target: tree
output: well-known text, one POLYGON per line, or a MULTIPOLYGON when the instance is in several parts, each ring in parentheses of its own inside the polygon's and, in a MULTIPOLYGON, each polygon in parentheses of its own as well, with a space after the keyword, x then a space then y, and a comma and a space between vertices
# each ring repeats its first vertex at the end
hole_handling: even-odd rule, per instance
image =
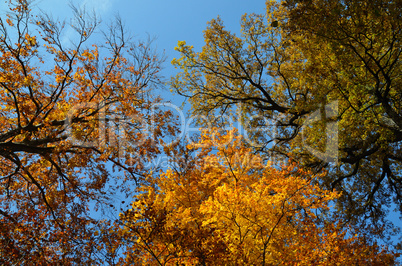
POLYGON ((392 202, 402 211, 401 184, 401 79, 401 4, 397 1, 267 1, 267 11, 265 15, 244 15, 241 24, 241 37, 237 36, 224 28, 223 22, 219 18, 211 21, 204 33, 206 43, 201 52, 197 52, 183 41, 179 42, 177 48, 182 57, 173 60, 173 64, 182 70, 172 80, 172 87, 180 94, 188 97, 192 105, 192 114, 197 117, 200 124, 218 121, 223 113, 236 117, 236 105, 244 126, 251 129, 258 126, 268 127, 270 122, 277 128, 274 136, 260 130, 252 132, 250 139, 259 144, 255 149, 275 156, 298 158, 307 167, 317 173, 326 169, 329 173, 320 182, 323 187, 343 191, 337 202, 338 210, 343 212, 348 219, 364 221, 369 216, 373 222, 383 221, 392 202), (320 157, 311 149, 324 153, 328 147, 327 137, 335 134, 339 146, 320 157), (331 131, 330 124, 337 124, 339 131, 331 131))
POLYGON ((361 265, 365 263, 372 265, 393 265, 394 255, 372 243, 354 227, 343 227, 341 219, 336 224, 319 222, 322 211, 329 208, 330 201, 339 197, 340 193, 321 189, 314 182, 319 176, 303 170, 292 164, 279 169, 270 165, 264 165, 261 157, 245 146, 243 140, 232 131, 225 134, 217 133, 217 128, 204 132, 199 143, 194 143, 188 146, 189 150, 184 150, 181 167, 176 166, 164 172, 148 186, 135 195, 132 208, 121 214, 122 223, 120 234, 123 241, 127 241, 126 265, 294 265, 361 265), (192 159, 184 155, 196 149, 200 153, 192 159))
POLYGON ((400 79, 401 63, 401 7, 397 1, 369 1, 321 2, 301 3, 296 5, 294 1, 287 1, 285 5, 289 10, 290 21, 287 27, 288 31, 299 32, 307 36, 312 36, 313 42, 324 47, 326 52, 336 60, 331 60, 327 57, 318 58, 314 53, 316 49, 309 45, 309 41, 299 42, 299 48, 310 63, 304 73, 311 72, 315 77, 324 76, 325 80, 314 79, 318 86, 328 86, 328 93, 342 100, 339 105, 338 125, 348 134, 340 134, 340 161, 345 167, 342 174, 332 178, 332 187, 345 187, 348 182, 354 182, 353 187, 363 186, 370 189, 359 189, 354 193, 345 194, 345 205, 352 210, 350 204, 361 201, 365 203, 358 207, 358 213, 372 212, 375 219, 383 215, 381 205, 389 206, 391 200, 389 195, 393 195, 395 205, 402 211, 401 184, 400 168, 401 164, 401 156, 402 124, 400 79), (349 181, 350 176, 357 177, 349 181))
POLYGON ((99 235, 99 230, 108 233, 113 221, 109 219, 100 220, 94 211, 112 211, 114 202, 113 193, 124 193, 128 195, 133 192, 133 185, 140 184, 149 169, 144 166, 143 161, 157 155, 160 151, 157 145, 162 135, 173 131, 174 124, 167 124, 170 114, 152 107, 159 100, 150 94, 150 88, 159 84, 160 58, 151 48, 150 43, 133 43, 126 35, 119 19, 104 35, 106 39, 104 44, 87 47, 99 23, 96 16, 91 17, 74 7, 75 19, 71 26, 75 31, 75 43, 67 43, 63 30, 65 24, 52 20, 46 15, 33 16, 28 1, 10 1, 10 12, 0 20, 0 234, 0 264, 5 265, 25 264, 30 265, 60 264, 67 265, 77 263, 81 265, 98 264, 102 261, 112 263, 117 251, 109 248, 113 240, 106 233, 99 235), (149 130, 152 123, 153 131, 149 130))

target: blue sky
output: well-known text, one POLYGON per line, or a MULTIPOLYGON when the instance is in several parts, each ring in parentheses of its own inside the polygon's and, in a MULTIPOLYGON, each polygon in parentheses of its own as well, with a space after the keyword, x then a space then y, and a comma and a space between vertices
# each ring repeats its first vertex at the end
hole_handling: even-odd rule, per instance
MULTIPOLYGON (((202 1, 182 0, 80 0, 31 0, 33 9, 40 9, 60 20, 66 19, 67 23, 72 16, 71 9, 69 6, 70 2, 81 8, 85 6, 86 10, 91 12, 93 9, 102 21, 99 29, 106 28, 108 24, 114 19, 115 15, 119 14, 127 29, 134 37, 145 40, 148 34, 152 37, 157 37, 155 43, 159 51, 165 51, 167 58, 165 65, 166 70, 164 75, 168 77, 175 68, 170 67, 170 61, 179 54, 173 50, 179 40, 185 40, 188 44, 193 45, 198 51, 203 45, 203 30, 205 30, 208 21, 219 16, 223 19, 226 28, 234 32, 239 32, 241 16, 246 13, 263 13, 265 6, 265 0, 206 0, 202 1)), ((8 9, 5 1, 0 1, 0 14, 4 14, 8 9)))
MULTIPOLYGON (((164 0, 87 0, 79 1, 75 0, 71 2, 80 7, 85 7, 89 11, 95 11, 102 21, 100 28, 104 28, 114 19, 115 15, 119 14, 123 21, 127 30, 136 38, 146 40, 148 34, 152 37, 157 37, 155 44, 159 52, 165 52, 167 59, 164 65, 164 70, 163 75, 168 78, 175 73, 175 69, 170 65, 171 60, 179 54, 173 50, 179 40, 184 40, 189 44, 194 46, 196 50, 200 50, 203 45, 203 30, 205 30, 208 21, 219 16, 222 18, 227 28, 234 32, 239 32, 241 16, 245 13, 263 13, 265 6, 265 0, 239 0, 235 1, 231 0, 204 0, 206 1, 164 0)), ((70 0, 33 0, 34 8, 39 8, 57 18, 61 20, 71 18, 71 10, 69 7, 70 0)), ((2 1, 0 7, 3 11, 6 6, 2 1)), ((168 99, 173 97, 167 95, 168 99)))

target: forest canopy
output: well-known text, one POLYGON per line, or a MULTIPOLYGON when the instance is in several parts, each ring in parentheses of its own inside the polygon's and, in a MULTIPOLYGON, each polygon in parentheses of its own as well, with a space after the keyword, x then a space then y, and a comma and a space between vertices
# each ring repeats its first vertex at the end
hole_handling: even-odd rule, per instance
POLYGON ((220 123, 222 115, 235 117, 239 116, 245 128, 266 127, 264 132, 251 130, 250 142, 258 152, 267 154, 269 158, 291 158, 317 173, 324 171, 329 173, 320 180, 321 186, 343 192, 337 203, 337 210, 344 213, 345 219, 362 222, 371 217, 372 222, 384 221, 390 208, 402 213, 401 160, 402 121, 401 58, 401 6, 399 1, 266 1, 266 14, 247 14, 242 17, 240 37, 226 29, 221 18, 211 20, 204 32, 205 45, 199 53, 184 41, 179 41, 176 49, 181 55, 172 62, 180 71, 172 80, 172 86, 180 94, 190 98, 192 116, 199 117, 200 124, 220 123), (275 132, 269 132, 269 125, 274 125, 275 132))
POLYGON ((231 33, 220 18, 212 19, 204 32, 205 45, 199 53, 184 41, 178 41, 179 57, 171 62, 180 71, 166 84, 162 78, 163 56, 154 49, 152 43, 131 38, 119 18, 106 28, 97 18, 73 6, 74 17, 69 25, 77 37, 68 45, 63 38, 66 24, 37 11, 28 0, 9 0, 9 11, 0 17, 0 265, 346 265, 397 265, 397 248, 379 243, 397 229, 385 217, 394 206, 401 212, 401 146, 402 134, 400 45, 402 4, 397 1, 266 1, 266 10, 258 14, 245 14, 241 20, 241 35, 231 33), (164 99, 158 96, 160 88, 169 86, 178 94, 186 96, 191 104, 190 115, 204 130, 192 140, 182 139, 178 121, 170 111, 163 108, 164 99), (235 129, 225 130, 230 121, 240 120, 247 134, 235 129), (161 156, 169 161, 169 168, 153 164, 161 156))

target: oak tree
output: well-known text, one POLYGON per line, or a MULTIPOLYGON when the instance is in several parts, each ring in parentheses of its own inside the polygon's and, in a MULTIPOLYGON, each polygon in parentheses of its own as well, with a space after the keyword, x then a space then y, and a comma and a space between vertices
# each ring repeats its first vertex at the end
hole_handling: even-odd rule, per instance
POLYGON ((204 33, 205 45, 199 53, 193 47, 180 40, 176 49, 182 55, 172 63, 181 70, 172 80, 172 88, 180 94, 188 97, 192 107, 192 115, 197 117, 200 124, 216 123, 222 120, 222 114, 242 120, 244 128, 262 127, 267 130, 251 130, 250 139, 256 150, 261 151, 275 158, 292 156, 317 173, 326 169, 329 173, 319 181, 323 187, 343 191, 336 207, 349 219, 364 221, 369 216, 374 223, 383 220, 392 204, 402 211, 401 184, 401 75, 401 3, 396 1, 266 1, 266 14, 246 14, 241 19, 241 36, 227 30, 220 18, 211 20, 204 33))
POLYGON ((159 153, 157 145, 160 138, 168 129, 166 122, 170 114, 152 107, 159 100, 150 93, 151 88, 160 84, 159 75, 161 59, 151 48, 150 43, 133 41, 126 36, 122 23, 118 20, 104 34, 104 42, 94 41, 99 20, 73 7, 75 15, 71 25, 75 35, 66 34, 65 23, 52 20, 49 16, 33 13, 28 0, 10 1, 10 9, 0 21, 0 265, 59 265, 112 263, 118 251, 110 249, 112 238, 107 234, 114 221, 95 213, 98 211, 113 211, 114 193, 132 194, 132 185, 140 184, 148 171, 143 162, 159 153), (99 229, 106 233, 98 234, 99 229), (152 123, 153 130, 148 129, 152 123))

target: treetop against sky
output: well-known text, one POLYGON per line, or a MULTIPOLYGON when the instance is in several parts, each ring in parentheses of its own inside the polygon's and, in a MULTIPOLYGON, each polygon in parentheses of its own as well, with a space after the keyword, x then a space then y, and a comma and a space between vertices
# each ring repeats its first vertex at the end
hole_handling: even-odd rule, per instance
POLYGON ((2 3, 0 11, 0 263, 6 265, 26 264, 39 265, 60 264, 67 265, 228 265, 280 265, 394 265, 399 254, 388 238, 399 234, 398 224, 391 224, 387 214, 401 207, 401 152, 402 130, 400 42, 402 4, 394 1, 233 1, 206 2, 172 1, 85 1, 69 7, 65 2, 19 0, 2 3), (203 127, 189 139, 182 124, 203 127), (178 106, 187 102, 188 116, 178 106), (160 164, 161 157, 170 164, 160 164), (147 35, 158 37, 154 42, 147 35))

